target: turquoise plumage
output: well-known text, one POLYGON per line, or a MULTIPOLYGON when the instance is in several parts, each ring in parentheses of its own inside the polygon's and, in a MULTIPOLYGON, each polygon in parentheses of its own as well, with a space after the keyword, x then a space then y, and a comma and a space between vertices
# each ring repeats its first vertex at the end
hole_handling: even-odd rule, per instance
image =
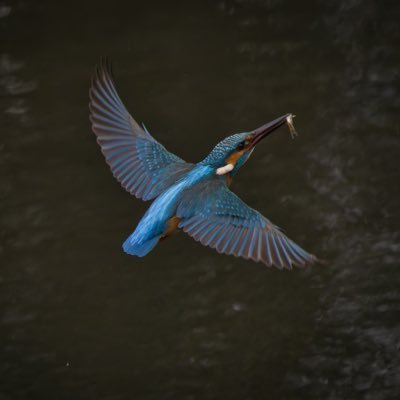
POLYGON ((229 189, 230 182, 237 171, 246 161, 260 140, 286 122, 292 115, 287 114, 253 131, 232 135, 220 142, 202 162, 196 164, 188 163, 168 151, 150 135, 146 129, 139 126, 126 109, 116 91, 110 67, 107 62, 102 62, 93 79, 90 91, 90 120, 103 154, 114 176, 128 192, 143 200, 154 200, 134 231, 123 244, 123 248, 126 253, 142 257, 149 253, 161 239, 180 229, 204 245, 214 248, 219 252, 262 262, 267 265, 290 269, 293 265, 302 266, 313 263, 318 259, 291 240, 266 218, 248 206, 229 189))

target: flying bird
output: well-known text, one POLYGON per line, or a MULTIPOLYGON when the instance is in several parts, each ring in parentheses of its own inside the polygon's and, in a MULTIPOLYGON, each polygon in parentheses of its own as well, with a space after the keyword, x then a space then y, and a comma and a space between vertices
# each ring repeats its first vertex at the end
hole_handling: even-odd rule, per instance
POLYGON ((241 166, 245 163, 259 142, 282 125, 289 123, 289 127, 293 128, 291 122, 292 114, 286 114, 252 131, 234 134, 219 142, 205 158, 196 164, 187 162, 170 152, 150 135, 145 127, 138 124, 128 112, 117 93, 112 74, 110 63, 105 58, 95 72, 90 89, 90 120, 102 152, 114 176, 128 192, 141 200, 154 200, 134 231, 123 244, 123 249, 127 254, 144 257, 161 241, 180 229, 203 245, 211 247, 222 253, 261 262, 268 266, 291 269, 293 265, 300 267, 315 263, 317 258, 304 250, 287 236, 268 219, 245 203, 229 189, 232 180, 241 166))

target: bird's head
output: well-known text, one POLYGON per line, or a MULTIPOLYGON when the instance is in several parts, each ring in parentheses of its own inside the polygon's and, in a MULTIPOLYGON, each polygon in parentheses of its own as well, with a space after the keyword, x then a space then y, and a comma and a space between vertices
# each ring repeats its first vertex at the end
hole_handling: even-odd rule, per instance
POLYGON ((255 148, 256 145, 264 138, 275 130, 286 123, 288 124, 293 137, 295 133, 292 122, 293 114, 286 114, 252 131, 235 134, 226 138, 217 144, 208 156, 202 163, 210 165, 215 169, 217 175, 226 175, 233 176, 237 171, 247 160, 255 148))

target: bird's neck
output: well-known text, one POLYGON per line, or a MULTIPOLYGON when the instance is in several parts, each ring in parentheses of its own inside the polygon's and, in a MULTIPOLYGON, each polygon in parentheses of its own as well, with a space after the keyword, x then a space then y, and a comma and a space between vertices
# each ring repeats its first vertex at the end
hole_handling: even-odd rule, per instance
MULTIPOLYGON (((220 175, 220 174, 217 173, 218 168, 217 167, 218 164, 213 164, 210 156, 208 156, 208 157, 199 163, 197 165, 195 169, 190 172, 195 171, 196 168, 204 167, 208 167, 207 172, 201 172, 203 173, 205 178, 211 176, 215 174, 220 175)), ((236 171, 236 167, 231 171, 229 171, 221 176, 221 179, 225 179, 226 181, 227 186, 230 187, 231 183, 236 171)), ((198 176, 202 173, 199 172, 195 172, 195 175, 198 176)))

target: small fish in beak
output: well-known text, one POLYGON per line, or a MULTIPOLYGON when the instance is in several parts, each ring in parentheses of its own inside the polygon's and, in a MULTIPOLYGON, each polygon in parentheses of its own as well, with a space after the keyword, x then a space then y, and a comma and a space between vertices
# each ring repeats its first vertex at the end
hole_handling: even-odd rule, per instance
POLYGON ((297 130, 296 132, 293 122, 293 118, 296 116, 293 114, 288 114, 286 118, 287 125, 288 125, 292 140, 293 139, 298 135, 297 130))

